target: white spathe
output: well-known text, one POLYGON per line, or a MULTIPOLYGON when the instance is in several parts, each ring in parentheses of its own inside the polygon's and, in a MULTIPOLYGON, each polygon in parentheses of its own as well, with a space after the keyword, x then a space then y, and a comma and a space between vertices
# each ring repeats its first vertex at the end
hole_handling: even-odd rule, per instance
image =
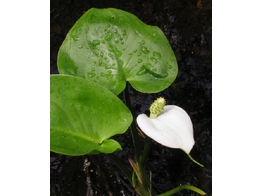
POLYGON ((194 143, 195 143, 193 135, 193 127, 192 122, 189 116, 186 111, 181 108, 177 106, 171 105, 166 105, 163 110, 161 114, 155 118, 150 118, 144 114, 140 114, 137 118, 137 122, 142 131, 149 137, 161 144, 168 147, 173 148, 179 148, 183 150, 187 153, 189 153, 193 147, 194 143))

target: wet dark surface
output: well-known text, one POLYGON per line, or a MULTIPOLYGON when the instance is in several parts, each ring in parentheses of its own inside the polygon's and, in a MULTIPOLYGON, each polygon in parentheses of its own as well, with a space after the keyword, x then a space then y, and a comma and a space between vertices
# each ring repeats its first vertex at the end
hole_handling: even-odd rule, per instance
MULTIPOLYGON (((68 31, 79 17, 89 9, 93 7, 100 8, 112 7, 121 9, 129 12, 135 15, 142 20, 146 24, 158 26, 166 35, 172 47, 177 58, 179 69, 179 73, 177 78, 173 84, 167 89, 158 94, 145 94, 139 93, 130 88, 130 96, 132 103, 132 108, 136 115, 143 113, 147 113, 149 106, 157 97, 162 96, 166 98, 168 104, 174 104, 183 108, 189 113, 194 125, 194 131, 195 145, 190 154, 197 160, 206 166, 202 168, 190 161, 186 155, 180 150, 167 148, 153 142, 146 166, 152 181, 153 187, 158 193, 162 193, 182 184, 190 184, 199 187, 210 195, 212 195, 212 90, 212 19, 212 6, 210 0, 186 1, 178 0, 150 1, 132 0, 134 1, 101 0, 85 1, 63 0, 51 0, 51 24, 50 29, 51 30, 50 39, 51 59, 50 74, 57 73, 56 62, 57 52, 68 31)), ((50 194, 60 196, 72 195, 73 196, 86 196, 87 192, 92 190, 94 195, 117 195, 136 195, 132 187, 117 168, 103 155, 72 157, 51 153, 50 180, 50 194), (90 178, 86 184, 86 175, 83 169, 84 159, 88 159, 88 175, 90 178)), ((123 151, 115 153, 128 164, 128 157, 133 157, 133 149, 130 131, 129 130, 123 135, 114 137, 120 142, 123 147, 123 151)), ((185 190, 175 195, 198 195, 190 191, 185 190)))

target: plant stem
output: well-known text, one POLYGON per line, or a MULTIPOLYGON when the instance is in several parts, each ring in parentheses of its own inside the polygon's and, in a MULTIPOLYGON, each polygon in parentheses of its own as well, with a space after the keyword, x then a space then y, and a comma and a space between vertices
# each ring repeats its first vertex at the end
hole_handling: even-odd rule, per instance
POLYGON ((140 157, 139 164, 143 165, 146 160, 146 159, 148 156, 150 149, 151 142, 151 138, 147 137, 149 136, 144 136, 146 137, 145 140, 144 148, 142 156, 140 157))
POLYGON ((139 157, 140 157, 142 153, 140 144, 138 136, 138 132, 137 132, 134 118, 135 116, 132 110, 131 105, 129 94, 128 88, 129 88, 128 82, 127 85, 123 93, 124 93, 124 98, 127 106, 130 110, 133 116, 133 121, 130 127, 133 141, 133 144, 135 152, 135 159, 137 163, 139 159, 139 157))
POLYGON ((203 167, 205 166, 201 164, 194 159, 193 158, 190 154, 184 151, 192 161, 202 167, 203 167))
POLYGON ((171 190, 157 196, 171 196, 176 193, 184 189, 188 189, 193 191, 201 195, 206 195, 206 193, 200 189, 194 186, 190 185, 183 185, 179 186, 171 190))
POLYGON ((132 185, 132 172, 127 168, 125 163, 123 161, 113 154, 107 154, 107 155, 109 158, 121 171, 129 181, 132 185))
MULTIPOLYGON (((144 167, 143 166, 144 161, 145 161, 149 151, 150 143, 151 139, 147 137, 145 141, 145 144, 143 154, 142 153, 141 146, 139 140, 138 130, 136 129, 135 120, 134 120, 133 121, 130 127, 132 136, 134 149, 135 153, 134 158, 135 162, 133 162, 130 158, 130 163, 136 175, 136 178, 139 179, 137 183, 134 187, 137 193, 142 196, 155 196, 157 195, 153 189, 151 189, 150 183, 151 183, 147 175, 144 167)), ((127 82, 127 86, 124 91, 124 97, 126 105, 128 106, 133 116, 133 120, 135 117, 134 112, 132 111, 130 98, 129 93, 129 85, 127 82)))

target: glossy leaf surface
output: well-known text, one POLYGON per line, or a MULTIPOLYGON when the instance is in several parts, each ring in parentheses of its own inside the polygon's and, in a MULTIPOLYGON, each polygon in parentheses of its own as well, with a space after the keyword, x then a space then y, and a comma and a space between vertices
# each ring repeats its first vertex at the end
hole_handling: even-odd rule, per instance
POLYGON ((126 105, 111 92, 98 84, 79 77, 64 75, 51 75, 50 80, 50 115, 51 119, 50 124, 50 147, 51 151, 62 154, 71 155, 78 155, 104 153, 110 153, 121 149, 120 143, 110 138, 115 135, 124 133, 132 122, 132 116, 126 105))
POLYGON ((165 35, 158 27, 146 25, 135 16, 127 12, 113 8, 101 9, 92 8, 88 11, 76 22, 67 35, 58 53, 58 68, 60 73, 74 75, 86 78, 94 81, 104 86, 115 94, 119 94, 125 88, 127 80, 138 91, 146 93, 153 93, 161 91, 168 87, 176 78, 178 70, 176 58, 172 49, 165 35))

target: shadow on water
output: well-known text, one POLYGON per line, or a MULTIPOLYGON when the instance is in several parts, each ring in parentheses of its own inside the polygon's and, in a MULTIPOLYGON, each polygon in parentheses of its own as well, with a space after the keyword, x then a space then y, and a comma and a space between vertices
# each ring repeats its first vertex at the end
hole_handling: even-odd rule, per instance
MULTIPOLYGON (((101 0, 92 1, 58 0, 51 0, 50 43, 51 54, 50 65, 50 74, 58 73, 56 65, 56 59, 58 50, 68 31, 79 17, 90 8, 95 7, 99 8, 112 7, 125 10, 134 14, 146 24, 159 26, 167 37, 172 47, 177 58, 179 69, 179 73, 177 78, 173 84, 167 89, 159 93, 147 95, 137 92, 129 86, 132 109, 136 115, 143 113, 149 113, 148 109, 153 100, 161 96, 165 97, 168 104, 175 104, 185 109, 189 114, 193 122, 194 130, 195 145, 190 154, 197 160, 206 166, 202 168, 190 161, 184 153, 180 150, 167 148, 153 142, 151 148, 149 157, 146 163, 146 166, 154 188, 159 194, 182 184, 190 184, 198 187, 212 196, 212 74, 212 23, 211 18, 212 9, 211 0, 191 0, 187 1, 177 0, 150 1, 136 0, 131 1, 101 0)), ((128 181, 112 163, 103 155, 73 157, 55 154, 51 152, 50 157, 50 194, 58 196, 111 195, 136 195, 128 181), (86 161, 86 173, 83 167, 84 161, 86 161)), ((114 136, 123 145, 123 151, 115 153, 128 164, 128 157, 133 156, 133 151, 131 135, 129 130, 123 135, 114 136)), ((190 195, 198 195, 190 191, 185 190, 175 195, 183 196, 190 195)))

